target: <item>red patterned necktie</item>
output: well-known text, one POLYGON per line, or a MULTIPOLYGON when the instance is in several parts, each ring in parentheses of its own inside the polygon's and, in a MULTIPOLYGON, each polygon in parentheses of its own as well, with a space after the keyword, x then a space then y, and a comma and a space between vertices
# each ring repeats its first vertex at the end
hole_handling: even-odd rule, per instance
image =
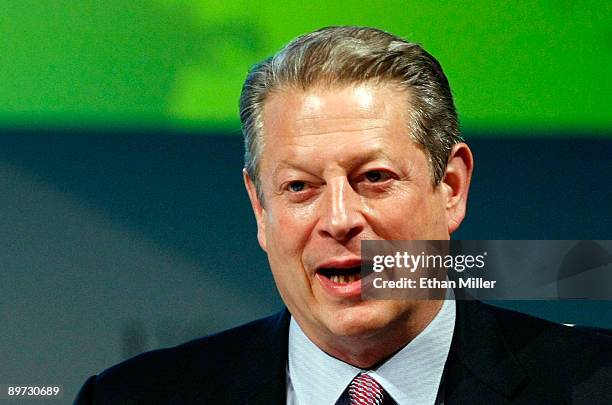
POLYGON ((382 405, 383 403, 385 393, 379 383, 375 379, 364 373, 361 373, 353 379, 349 386, 350 405, 382 405))

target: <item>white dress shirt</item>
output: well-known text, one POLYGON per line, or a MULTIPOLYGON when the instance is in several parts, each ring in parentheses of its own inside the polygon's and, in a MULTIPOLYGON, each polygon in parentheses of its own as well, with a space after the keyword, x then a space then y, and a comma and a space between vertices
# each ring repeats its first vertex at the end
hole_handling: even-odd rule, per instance
MULTIPOLYGON (((450 348, 456 318, 454 297, 445 300, 439 312, 425 329, 407 345, 376 369, 366 372, 382 386, 398 405, 420 405, 435 404, 440 388, 444 368, 450 348)), ((292 317, 289 331, 287 377, 287 405, 334 405, 352 380, 363 370, 330 356, 316 346, 303 332, 292 317)))

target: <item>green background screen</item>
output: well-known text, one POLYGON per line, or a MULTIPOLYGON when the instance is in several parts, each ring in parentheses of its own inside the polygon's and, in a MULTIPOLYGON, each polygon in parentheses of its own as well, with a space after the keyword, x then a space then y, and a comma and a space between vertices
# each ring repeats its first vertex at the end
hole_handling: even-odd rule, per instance
POLYGON ((612 127, 610 65, 612 58, 611 3, 606 1, 461 2, 397 1, 374 2, 269 0, 224 2, 188 0, 82 1, 56 0, 52 2, 26 1, 4 3, 0 21, 0 126, 155 127, 237 130, 237 98, 248 67, 271 54, 294 36, 328 25, 371 25, 420 43, 442 63, 451 83, 464 129, 481 133, 534 130, 544 133, 571 133, 608 134, 612 127))

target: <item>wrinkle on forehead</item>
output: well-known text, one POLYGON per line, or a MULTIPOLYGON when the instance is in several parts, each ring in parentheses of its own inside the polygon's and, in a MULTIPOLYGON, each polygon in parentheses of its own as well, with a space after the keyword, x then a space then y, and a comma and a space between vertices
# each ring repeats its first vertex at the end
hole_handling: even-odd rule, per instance
POLYGON ((298 144, 300 139, 307 143, 307 137, 314 136, 329 136, 331 131, 335 134, 340 134, 359 133, 367 131, 384 131, 390 122, 384 119, 378 120, 369 120, 361 125, 356 125, 359 123, 354 119, 337 119, 335 123, 328 120, 328 126, 337 126, 340 128, 336 128, 332 131, 322 128, 318 121, 315 126, 311 124, 312 120, 318 120, 315 117, 311 118, 304 118, 295 122, 301 124, 301 130, 297 142, 298 144), (353 128, 347 128, 346 124, 350 122, 353 128))

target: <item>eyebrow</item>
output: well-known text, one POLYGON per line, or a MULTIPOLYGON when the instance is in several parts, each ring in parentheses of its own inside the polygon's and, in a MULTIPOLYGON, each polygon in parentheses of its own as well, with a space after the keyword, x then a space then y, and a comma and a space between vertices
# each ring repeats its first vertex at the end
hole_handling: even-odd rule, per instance
MULTIPOLYGON (((362 166, 367 163, 381 158, 387 162, 391 163, 393 160, 382 148, 378 147, 358 155, 352 158, 347 166, 351 169, 362 166)), ((281 170, 288 169, 294 169, 309 173, 312 172, 306 167, 299 163, 292 162, 288 160, 281 160, 275 168, 272 174, 273 178, 276 178, 281 170)))
POLYGON ((309 171, 304 169, 306 168, 301 167, 301 165, 293 163, 287 160, 283 160, 279 162, 279 163, 275 168, 272 174, 273 179, 277 178, 278 174, 281 170, 288 169, 296 169, 302 171, 308 172, 309 171))

